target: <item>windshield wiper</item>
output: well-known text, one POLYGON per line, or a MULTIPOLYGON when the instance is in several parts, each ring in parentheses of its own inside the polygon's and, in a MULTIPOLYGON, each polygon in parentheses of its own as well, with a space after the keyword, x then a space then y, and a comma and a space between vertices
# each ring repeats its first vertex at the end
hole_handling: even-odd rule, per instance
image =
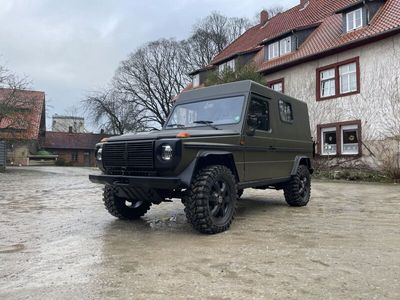
POLYGON ((219 130, 219 128, 214 125, 211 124, 215 123, 213 121, 200 120, 192 122, 195 124, 202 124, 207 125, 216 130, 219 130))
POLYGON ((170 124, 166 126, 169 127, 174 127, 183 128, 186 126, 183 124, 173 123, 175 124, 170 124))

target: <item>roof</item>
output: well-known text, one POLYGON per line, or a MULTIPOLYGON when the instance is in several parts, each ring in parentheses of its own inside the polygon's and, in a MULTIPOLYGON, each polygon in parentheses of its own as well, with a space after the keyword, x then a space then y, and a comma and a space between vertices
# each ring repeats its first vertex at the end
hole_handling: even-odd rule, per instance
POLYGON ((86 150, 90 150, 94 149, 96 144, 100 142, 104 137, 109 137, 109 135, 103 134, 83 133, 79 133, 57 132, 47 131, 45 137, 43 148, 48 149, 63 149, 86 150))
POLYGON ((41 127, 45 127, 45 93, 40 91, 6 89, 0 88, 0 104, 14 107, 21 110, 13 113, 2 118, 0 117, 0 138, 9 139, 9 138, 16 139, 38 140, 41 129, 41 127))
POLYGON ((369 25, 352 32, 347 33, 343 33, 342 28, 342 16, 335 13, 344 8, 350 7, 359 3, 359 0, 310 0, 308 6, 298 5, 269 19, 266 24, 259 24, 249 29, 221 52, 212 60, 211 64, 216 65, 241 53, 245 53, 258 48, 260 49, 257 53, 254 60, 260 72, 272 72, 279 66, 285 66, 290 63, 301 62, 306 58, 310 59, 315 56, 324 54, 328 55, 333 51, 346 47, 354 46, 363 41, 377 41, 379 36, 400 31, 400 0, 387 0, 373 18, 369 25), (269 61, 264 61, 264 48, 260 48, 260 44, 267 41, 272 40, 293 30, 312 27, 313 25, 318 26, 313 32, 296 51, 269 61))

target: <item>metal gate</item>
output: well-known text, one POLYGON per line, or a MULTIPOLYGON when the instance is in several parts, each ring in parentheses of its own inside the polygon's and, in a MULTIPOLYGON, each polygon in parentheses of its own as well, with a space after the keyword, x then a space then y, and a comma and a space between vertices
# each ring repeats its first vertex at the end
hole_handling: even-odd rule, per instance
POLYGON ((6 142, 4 141, 0 141, 0 172, 5 170, 6 164, 6 158, 7 154, 6 149, 6 142))

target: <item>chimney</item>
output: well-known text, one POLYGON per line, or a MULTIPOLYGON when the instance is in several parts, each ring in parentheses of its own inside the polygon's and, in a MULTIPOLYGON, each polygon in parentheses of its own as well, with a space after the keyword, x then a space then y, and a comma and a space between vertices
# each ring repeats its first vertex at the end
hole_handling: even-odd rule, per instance
POLYGON ((104 134, 104 129, 101 129, 100 134, 104 134))
POLYGON ((264 24, 268 21, 269 17, 268 11, 264 10, 262 10, 260 14, 260 24, 264 24))

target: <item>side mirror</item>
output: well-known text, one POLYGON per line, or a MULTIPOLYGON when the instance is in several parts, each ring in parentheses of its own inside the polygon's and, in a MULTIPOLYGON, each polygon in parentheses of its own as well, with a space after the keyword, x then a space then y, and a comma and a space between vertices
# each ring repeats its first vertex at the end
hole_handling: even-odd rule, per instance
POLYGON ((247 129, 246 131, 247 135, 252 136, 254 136, 258 123, 258 119, 257 116, 253 115, 249 115, 247 119, 247 129))

